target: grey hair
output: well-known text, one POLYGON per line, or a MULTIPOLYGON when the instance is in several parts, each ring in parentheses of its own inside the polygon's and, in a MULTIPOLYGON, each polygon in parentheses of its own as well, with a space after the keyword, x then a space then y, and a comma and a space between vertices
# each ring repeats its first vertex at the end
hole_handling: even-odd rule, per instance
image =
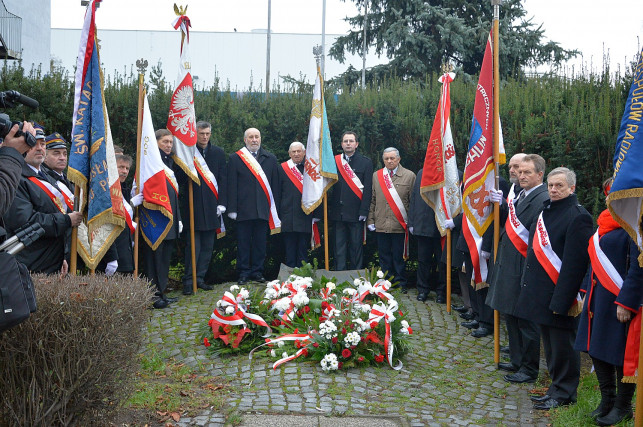
POLYGON ((394 152, 396 153, 396 157, 400 158, 399 150, 393 147, 388 147, 383 150, 383 155, 389 152, 394 152))
POLYGON ((544 159, 544 158, 537 154, 528 154, 523 157, 521 161, 524 162, 530 162, 534 164, 536 174, 537 173, 544 172, 546 168, 546 163, 544 159))
POLYGON ((198 121, 196 124, 196 126, 197 130, 209 128, 207 129, 211 129, 212 128, 211 123, 210 123, 206 121, 198 121))
POLYGON ((306 148, 305 147, 302 142, 296 141, 290 144, 288 151, 290 152, 290 150, 295 149, 293 148, 299 147, 303 149, 305 151, 306 148))
POLYGON ((565 167, 558 167, 549 172, 550 173, 546 176, 548 180, 551 176, 561 174, 565 175, 566 180, 569 186, 575 186, 576 184, 576 173, 571 170, 565 167))
POLYGON ((249 128, 244 131, 244 141, 247 137, 247 134, 249 130, 253 129, 258 131, 260 135, 261 135, 260 131, 258 129, 254 128, 249 128))

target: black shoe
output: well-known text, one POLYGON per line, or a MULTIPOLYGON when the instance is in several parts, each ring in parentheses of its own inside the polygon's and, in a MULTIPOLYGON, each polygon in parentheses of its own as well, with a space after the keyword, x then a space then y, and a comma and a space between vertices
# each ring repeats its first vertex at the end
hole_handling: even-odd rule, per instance
POLYGON ((472 331, 471 335, 474 337, 479 338, 485 337, 492 334, 492 331, 485 327, 481 326, 476 329, 472 331))
POLYGON ((251 280, 261 283, 265 283, 266 281, 266 279, 262 276, 264 275, 258 274, 260 275, 255 275, 251 277, 251 280))
POLYGON ((463 312, 465 313, 460 313, 459 315, 462 319, 467 320, 473 320, 475 316, 474 315, 472 312, 463 312))
POLYGON ((213 290, 213 286, 205 284, 206 283, 199 283, 197 286, 197 288, 207 291, 213 290))
POLYGON ((182 294, 187 296, 192 295, 193 295, 193 290, 192 285, 184 284, 183 287, 182 294))
MULTIPOLYGON (((522 372, 517 372, 515 373, 506 375, 503 377, 505 381, 518 384, 527 383, 533 383, 536 381, 537 377, 532 377, 522 372)), ((544 403, 550 400, 555 400, 550 398, 546 401, 540 403, 544 403)))
POLYGON ((428 296, 426 293, 418 293, 417 298, 418 301, 425 302, 427 300, 428 296))
POLYGON ((500 352, 505 354, 509 354, 510 352, 509 346, 501 346, 500 348, 500 352))
POLYGON ((471 329, 476 329, 480 326, 478 321, 476 320, 469 320, 471 321, 462 322, 461 325, 466 328, 471 329))
POLYGON ((518 371, 518 368, 511 363, 507 362, 501 362, 499 363, 498 364, 498 369, 501 370, 513 373, 518 371))
MULTIPOLYGON (((547 411, 561 406, 565 406, 570 404, 572 402, 566 401, 559 401, 553 398, 549 398, 549 399, 534 405, 533 408, 539 410, 545 410, 547 411)), ((609 425, 611 424, 607 424, 605 425, 609 425)))
POLYGON ((623 409, 615 407, 614 406, 606 416, 597 418, 595 423, 600 426, 609 426, 617 424, 624 420, 628 420, 632 418, 633 414, 631 407, 623 409))
POLYGON ((439 294, 436 298, 436 303, 441 304, 446 304, 446 296, 440 295, 439 294))
POLYGON ((530 400, 535 403, 538 403, 543 402, 550 399, 551 398, 548 394, 544 394, 546 395, 538 396, 534 395, 530 396, 530 400))
POLYGON ((169 305, 170 304, 177 302, 180 299, 177 297, 165 297, 165 299, 169 305))
POLYGON ((460 313, 464 313, 468 312, 468 308, 467 308, 463 305, 457 306, 459 305, 452 304, 451 306, 453 310, 454 310, 460 313))
POLYGON ((606 417, 604 416, 608 415, 614 406, 615 400, 615 396, 606 396, 601 398, 601 401, 598 407, 594 411, 590 413, 590 417, 595 421, 599 418, 606 417))
POLYGON ((241 286, 246 286, 248 282, 248 278, 244 277, 238 279, 238 285, 241 286))
POLYGON ((159 299, 153 303, 153 308, 156 309, 162 309, 166 308, 169 304, 167 300, 165 299, 159 299))

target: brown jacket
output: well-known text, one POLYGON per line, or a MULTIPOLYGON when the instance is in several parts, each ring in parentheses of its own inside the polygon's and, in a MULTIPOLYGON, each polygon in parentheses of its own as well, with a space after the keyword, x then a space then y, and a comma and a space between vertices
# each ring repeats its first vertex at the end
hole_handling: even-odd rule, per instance
MULTIPOLYGON (((376 232, 391 233, 402 233, 405 231, 395 216, 384 195, 379 182, 376 171, 373 175, 372 194, 368 218, 366 225, 375 224, 376 232)), ((416 177, 413 172, 399 165, 397 171, 393 177, 393 184, 401 199, 405 209, 409 213, 410 199, 416 177)))

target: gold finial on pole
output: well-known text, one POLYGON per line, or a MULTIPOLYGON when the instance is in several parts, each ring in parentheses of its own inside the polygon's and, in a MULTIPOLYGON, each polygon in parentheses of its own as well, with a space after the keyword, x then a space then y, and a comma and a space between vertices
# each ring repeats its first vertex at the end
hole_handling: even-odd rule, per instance
POLYGON ((188 6, 186 5, 185 7, 181 6, 177 6, 175 2, 174 7, 175 15, 180 16, 186 15, 188 6))

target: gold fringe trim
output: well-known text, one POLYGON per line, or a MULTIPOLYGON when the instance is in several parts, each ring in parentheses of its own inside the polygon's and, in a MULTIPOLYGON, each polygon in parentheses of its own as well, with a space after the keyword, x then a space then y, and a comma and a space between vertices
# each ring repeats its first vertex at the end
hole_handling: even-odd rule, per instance
MULTIPOLYGON (((101 247, 98 253, 93 257, 89 253, 89 252, 82 241, 78 238, 77 252, 81 257, 89 269, 95 270, 107 251, 110 249, 116 239, 124 229, 123 227, 115 226, 110 234, 101 247)), ((91 242, 87 242, 90 246, 91 250, 91 242)), ((88 231, 88 236, 90 235, 88 231)))
POLYGON ((278 234, 281 232, 281 227, 277 227, 270 231, 270 233, 271 235, 278 234))
POLYGON ((582 306, 580 303, 576 303, 578 304, 575 304, 568 310, 567 315, 573 317, 577 317, 582 311, 582 306))
POLYGON ((119 227, 124 228, 126 225, 125 219, 121 217, 114 214, 111 208, 105 210, 99 214, 95 216, 87 222, 88 232, 89 234, 93 234, 96 230, 104 225, 108 224, 112 224, 119 227))
POLYGON ((475 290, 477 291, 482 289, 490 287, 488 286, 490 285, 486 282, 482 282, 475 285, 475 290))
MULTIPOLYGON (((142 231, 142 226, 141 229, 141 235, 145 241, 152 250, 155 251, 165 238, 174 224, 173 216, 168 217, 169 221, 165 229, 154 244, 150 241, 148 237, 142 231)), ((152 210, 158 210, 162 212, 167 212, 166 208, 162 208, 157 205, 150 204, 144 201, 143 206, 152 210), (154 208, 149 208, 148 205, 156 207, 154 208)), ((142 213, 139 209, 139 215, 142 213)), ((149 221, 149 215, 148 218, 149 221)), ((140 218, 139 221, 140 224, 140 218)))
MULTIPOLYGON (((638 240, 638 230, 641 230, 643 218, 639 217, 637 221, 637 230, 633 229, 624 219, 617 215, 612 206, 612 203, 621 199, 632 198, 643 198, 643 189, 639 188, 634 188, 632 189, 621 190, 609 194, 606 200, 606 203, 611 215, 631 237, 636 243, 638 240)), ((643 268, 643 247, 639 246, 641 253, 638 258, 639 266, 643 268)), ((643 200, 639 207, 642 212, 643 210, 643 200)))
POLYGON ((188 165, 180 159, 177 155, 173 155, 172 157, 177 165, 185 172, 187 176, 195 182, 195 183, 200 184, 200 180, 198 176, 198 173, 196 174, 190 169, 188 165))
POLYGON ((217 235, 217 239, 220 239, 226 236, 226 232, 221 232, 223 233, 218 233, 217 235))
POLYGON ((309 208, 305 208, 303 204, 301 205, 302 209, 306 215, 308 215, 314 211, 323 201, 324 196, 329 190, 337 181, 337 179, 335 176, 334 181, 329 182, 329 183, 326 187, 322 189, 322 197, 309 208))
POLYGON ((621 381, 624 383, 626 383, 635 384, 637 381, 637 377, 636 375, 634 376, 624 376, 621 381))

